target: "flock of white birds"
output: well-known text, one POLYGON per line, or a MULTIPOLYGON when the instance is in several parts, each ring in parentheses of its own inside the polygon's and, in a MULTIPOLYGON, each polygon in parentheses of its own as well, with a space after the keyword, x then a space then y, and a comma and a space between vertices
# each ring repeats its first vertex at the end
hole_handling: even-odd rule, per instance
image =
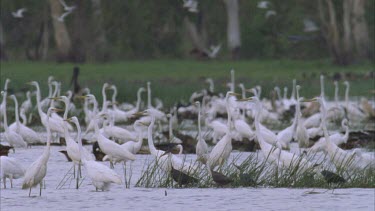
MULTIPOLYGON (((311 99, 302 99, 299 94, 301 88, 293 79, 293 89, 290 99, 285 94, 282 98, 279 87, 274 89, 277 96, 274 101, 261 98, 261 87, 246 89, 242 83, 238 85, 242 91, 241 95, 235 92, 235 84, 234 69, 231 73, 230 89, 225 96, 214 95, 214 84, 212 79, 207 79, 209 89, 193 93, 190 105, 173 109, 171 114, 164 113, 161 109, 163 105, 160 99, 155 107, 151 103, 151 83, 147 82, 147 89, 139 88, 135 105, 128 103, 119 104, 116 100, 117 92, 116 86, 104 83, 102 90, 103 104, 100 109, 95 95, 91 94, 88 88, 84 89, 83 95, 78 97, 84 99, 82 110, 85 119, 81 121, 70 113, 82 116, 72 101, 72 92, 68 91, 66 97, 60 94, 61 83, 49 76, 48 80, 49 94, 43 100, 38 81, 29 82, 32 88, 26 94, 26 99, 19 108, 16 96, 7 94, 9 78, 5 82, 0 110, 4 131, 1 135, 2 141, 15 148, 32 146, 37 143, 46 143, 46 147, 40 157, 25 170, 19 161, 9 156, 1 156, 1 178, 6 189, 6 178, 10 178, 11 186, 13 179, 23 178, 22 189, 29 189, 29 197, 32 187, 40 186, 40 196, 42 190, 43 180, 47 173, 47 167, 50 154, 50 144, 59 137, 64 137, 66 141, 66 150, 74 166, 78 166, 77 175, 77 187, 81 165, 86 171, 86 176, 90 178, 96 190, 107 190, 110 183, 122 184, 122 179, 113 169, 113 163, 132 161, 136 159, 144 138, 148 140, 148 147, 151 154, 158 160, 157 164, 165 171, 170 172, 172 168, 187 173, 190 168, 199 168, 194 165, 184 163, 179 157, 155 147, 154 142, 155 130, 169 118, 170 138, 176 145, 184 142, 173 136, 172 125, 176 120, 176 116, 185 113, 193 113, 198 115, 198 128, 196 148, 197 161, 202 163, 210 173, 215 169, 220 169, 227 161, 232 151, 232 140, 241 140, 245 138, 258 142, 262 153, 267 161, 281 168, 289 168, 297 158, 301 160, 301 171, 311 168, 320 168, 306 158, 289 151, 291 142, 296 140, 300 149, 308 154, 323 151, 334 165, 339 166, 345 163, 347 168, 354 169, 375 168, 374 159, 358 150, 348 151, 341 149, 339 145, 348 141, 349 123, 365 121, 374 113, 374 104, 368 103, 366 108, 361 108, 361 104, 349 100, 349 82, 344 82, 346 89, 344 101, 339 101, 338 94, 339 84, 335 82, 336 91, 334 101, 326 102, 324 91, 324 77, 321 75, 321 96, 311 99), (47 140, 42 140, 41 135, 28 126, 30 122, 30 114, 33 109, 32 98, 34 92, 36 96, 36 106, 40 120, 47 132, 47 140), (265 125, 278 122, 281 115, 292 107, 296 107, 294 117, 290 125, 276 134, 265 125), (84 136, 97 141, 102 152, 106 154, 102 161, 110 161, 110 168, 103 162, 95 161, 94 155, 81 145, 84 136), (340 121, 345 134, 338 133, 328 134, 327 123, 340 121), (306 118, 302 117, 301 104, 308 108, 319 102, 319 111, 306 118), (212 140, 215 145, 210 149, 203 137, 201 122, 212 132, 212 140), (14 101, 15 111, 15 122, 8 126, 7 113, 9 100, 14 101), (141 93, 147 91, 147 108, 141 112, 141 93), (139 118, 133 123, 134 131, 118 123, 125 123, 135 117, 139 118), (320 136, 322 137, 309 149, 309 139, 320 136), (107 92, 110 88, 114 91, 111 101, 107 101, 107 92), (217 118, 218 114, 226 114, 228 119, 217 118), (80 122, 85 122, 85 130, 81 132, 80 122), (62 108, 63 116, 56 114, 62 108), (247 98, 246 93, 251 93, 252 97, 247 98), (196 97, 201 97, 201 101, 195 101, 196 97), (21 115, 22 123, 19 119, 21 115)), ((179 145, 181 154, 183 148, 179 145)))

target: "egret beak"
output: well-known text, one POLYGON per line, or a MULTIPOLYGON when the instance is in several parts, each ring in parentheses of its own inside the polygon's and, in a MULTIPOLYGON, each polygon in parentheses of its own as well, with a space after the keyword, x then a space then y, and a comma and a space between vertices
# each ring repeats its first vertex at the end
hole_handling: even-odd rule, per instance
POLYGON ((316 96, 315 98, 309 99, 305 99, 300 102, 316 102, 317 100, 316 96))
POLYGON ((136 117, 146 116, 147 114, 147 112, 143 111, 135 113, 132 115, 136 117))
POLYGON ((63 98, 59 97, 51 97, 47 99, 56 100, 61 100, 63 98))
POLYGON ((71 122, 72 118, 67 118, 69 119, 64 119, 64 121, 71 122))
POLYGON ((238 93, 232 93, 234 92, 230 93, 229 94, 229 95, 234 96, 242 96, 242 95, 238 93))
POLYGON ((63 109, 53 108, 52 107, 52 111, 57 112, 63 112, 64 110, 63 109))
POLYGON ((250 101, 254 101, 253 97, 249 97, 249 98, 238 99, 237 101, 242 102, 250 101))
POLYGON ((147 127, 147 126, 151 125, 143 122, 138 122, 141 124, 147 127))

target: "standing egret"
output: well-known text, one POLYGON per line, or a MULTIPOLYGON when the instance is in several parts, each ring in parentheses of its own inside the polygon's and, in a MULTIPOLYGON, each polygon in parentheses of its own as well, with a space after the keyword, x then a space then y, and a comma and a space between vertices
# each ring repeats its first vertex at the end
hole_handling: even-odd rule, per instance
POLYGON ((155 108, 151 105, 151 83, 149 82, 147 82, 147 89, 148 95, 147 108, 148 112, 158 120, 165 120, 165 113, 164 113, 161 111, 155 108))
POLYGON ((368 116, 357 107, 349 103, 349 95, 350 85, 348 81, 345 81, 344 84, 346 86, 345 97, 345 106, 344 106, 346 110, 347 116, 349 121, 361 121, 365 120, 368 116))
POLYGON ((2 93, 3 98, 1 103, 0 106, 0 118, 2 117, 3 113, 7 112, 6 111, 6 99, 8 90, 6 89, 8 89, 8 85, 10 81, 10 79, 6 79, 5 81, 4 90, 3 89, 4 93, 3 95, 2 93))
POLYGON ((22 185, 22 189, 25 189, 29 188, 29 198, 31 193, 31 188, 37 186, 39 183, 40 187, 40 195, 41 197, 42 190, 42 186, 43 180, 46 175, 47 169, 47 165, 49 158, 50 154, 51 132, 50 128, 49 121, 50 116, 53 111, 57 111, 57 109, 50 107, 52 108, 49 108, 46 115, 46 119, 47 139, 47 143, 45 148, 41 156, 35 161, 34 161, 31 165, 26 171, 24 178, 24 180, 22 185))
MULTIPOLYGON (((122 183, 121 178, 116 172, 106 166, 102 164, 92 160, 88 160, 85 156, 81 156, 81 161, 87 172, 88 177, 90 178, 97 191, 98 191, 98 189, 103 191, 108 189, 110 184, 113 183, 120 184, 122 183)), ((67 120, 73 122, 76 126, 78 131, 77 138, 78 140, 79 150, 81 154, 83 153, 83 149, 81 135, 81 130, 77 117, 73 117, 67 120)))
POLYGON ((296 119, 297 124, 296 129, 294 136, 295 139, 298 143, 300 148, 304 147, 308 147, 309 143, 309 134, 306 128, 303 123, 303 120, 301 119, 302 115, 300 106, 300 102, 299 93, 300 87, 298 84, 296 87, 297 100, 296 105, 296 115, 297 121, 296 119))
POLYGON ((14 158, 13 158, 6 156, 0 156, 0 177, 3 181, 4 187, 5 190, 6 186, 6 178, 9 178, 11 186, 12 189, 13 187, 13 179, 18 179, 24 176, 25 170, 21 164, 20 165, 19 161, 14 158))
POLYGON ((196 148, 197 161, 202 162, 200 163, 206 164, 208 157, 209 156, 207 143, 205 141, 202 136, 201 125, 201 108, 200 103, 198 100, 195 104, 197 105, 198 109, 198 139, 197 143, 196 148))
POLYGON ((15 96, 11 94, 10 98, 12 98, 14 102, 15 106, 15 122, 10 125, 9 128, 9 129, 22 136, 23 140, 30 146, 34 143, 38 143, 41 142, 40 136, 33 130, 25 125, 20 123, 19 119, 18 108, 18 102, 15 96))
POLYGON ((97 117, 93 119, 94 123, 95 137, 98 141, 99 146, 102 151, 106 154, 111 156, 114 159, 119 159, 124 161, 129 160, 135 160, 135 155, 123 148, 118 144, 110 140, 104 136, 99 131, 98 123, 97 121, 100 116, 97 117))
POLYGON ((30 121, 28 121, 30 124, 32 115, 31 111, 32 109, 31 93, 30 91, 27 91, 26 94, 27 99, 21 104, 20 110, 23 109, 25 113, 26 116, 26 113, 30 113, 29 116, 28 120, 30 121))
MULTIPOLYGON (((4 133, 4 139, 8 142, 10 146, 15 147, 27 147, 27 143, 26 143, 21 135, 16 132, 12 130, 8 127, 7 119, 6 106, 6 98, 3 105, 5 106, 3 115, 4 125, 5 132, 4 133)), ((1 95, 5 98, 6 94, 3 90, 1 93, 1 95)))
POLYGON ((228 118, 227 123, 228 130, 225 135, 221 139, 215 146, 210 153, 207 162, 207 166, 212 170, 217 166, 222 166, 226 161, 229 157, 232 150, 232 144, 231 139, 232 141, 231 130, 232 124, 230 107, 229 102, 229 97, 239 95, 233 92, 227 92, 226 97, 226 107, 228 116, 226 117, 228 118))

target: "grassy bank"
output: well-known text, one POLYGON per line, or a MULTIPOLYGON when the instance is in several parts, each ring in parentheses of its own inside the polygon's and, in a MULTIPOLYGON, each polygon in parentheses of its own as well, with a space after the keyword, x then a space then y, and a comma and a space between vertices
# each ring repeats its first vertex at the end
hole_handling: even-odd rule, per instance
MULTIPOLYGON (((230 77, 229 73, 232 68, 236 70, 236 83, 243 82, 247 88, 260 84, 263 88, 263 97, 268 97, 271 89, 277 85, 281 87, 288 86, 290 92, 293 78, 298 79, 297 83, 302 85, 301 94, 307 97, 318 95, 320 91, 319 80, 319 74, 323 73, 327 75, 326 90, 328 96, 333 96, 333 90, 332 76, 336 73, 351 73, 351 96, 370 96, 370 90, 374 89, 373 79, 364 79, 363 76, 374 69, 371 63, 344 67, 333 66, 329 61, 290 61, 286 60, 258 61, 238 61, 234 62, 228 61, 164 61, 157 60, 153 61, 136 61, 116 62, 101 64, 78 64, 81 70, 79 80, 82 87, 89 87, 94 94, 98 95, 104 82, 116 84, 119 90, 118 101, 134 101, 136 97, 136 90, 140 87, 146 85, 146 81, 152 81, 153 96, 164 100, 165 104, 169 105, 182 99, 188 100, 192 92, 206 88, 205 78, 210 77, 215 80, 215 90, 222 92, 226 90, 226 85, 230 77)), ((15 91, 20 91, 27 87, 24 82, 35 80, 40 82, 43 96, 47 95, 47 79, 49 75, 54 75, 55 79, 63 82, 63 90, 68 89, 73 68, 75 64, 64 63, 18 62, 1 62, 1 88, 6 78, 11 78, 10 88, 15 91)), ((340 95, 344 96, 344 86, 340 85, 340 95)))

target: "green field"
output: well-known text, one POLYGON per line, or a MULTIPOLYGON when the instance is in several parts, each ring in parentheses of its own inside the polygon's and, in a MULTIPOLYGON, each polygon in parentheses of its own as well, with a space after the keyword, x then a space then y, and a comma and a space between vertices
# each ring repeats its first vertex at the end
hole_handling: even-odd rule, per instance
MULTIPOLYGON (((292 79, 296 78, 298 84, 302 85, 301 95, 307 97, 318 95, 320 91, 319 76, 322 73, 326 74, 326 95, 333 97, 334 89, 332 75, 339 72, 352 74, 350 96, 370 96, 370 90, 375 89, 373 78, 364 78, 365 74, 374 70, 373 64, 354 65, 346 67, 333 66, 329 60, 309 61, 291 61, 287 60, 255 61, 201 61, 175 60, 169 61, 155 60, 153 61, 134 61, 116 62, 101 64, 78 64, 81 70, 79 80, 82 87, 89 87, 93 93, 99 97, 101 87, 104 82, 115 84, 118 88, 118 101, 134 101, 136 97, 136 91, 141 85, 145 87, 148 80, 152 82, 153 97, 157 97, 163 100, 166 105, 170 105, 180 100, 188 100, 192 92, 208 87, 204 80, 208 77, 214 78, 216 91, 223 92, 227 89, 226 84, 230 79, 230 69, 235 69, 236 83, 243 82, 247 89, 260 84, 263 88, 262 97, 268 97, 271 89, 277 85, 281 87, 288 86, 290 94, 292 79)), ((1 89, 6 78, 11 78, 10 88, 17 92, 29 87, 25 83, 32 80, 40 82, 43 97, 47 96, 47 77, 52 74, 56 80, 62 81, 63 90, 68 90, 73 67, 77 64, 65 63, 17 62, 1 62, 1 89)), ((340 96, 344 97, 344 86, 340 82, 340 96)), ((237 86, 237 92, 241 91, 237 86)))

